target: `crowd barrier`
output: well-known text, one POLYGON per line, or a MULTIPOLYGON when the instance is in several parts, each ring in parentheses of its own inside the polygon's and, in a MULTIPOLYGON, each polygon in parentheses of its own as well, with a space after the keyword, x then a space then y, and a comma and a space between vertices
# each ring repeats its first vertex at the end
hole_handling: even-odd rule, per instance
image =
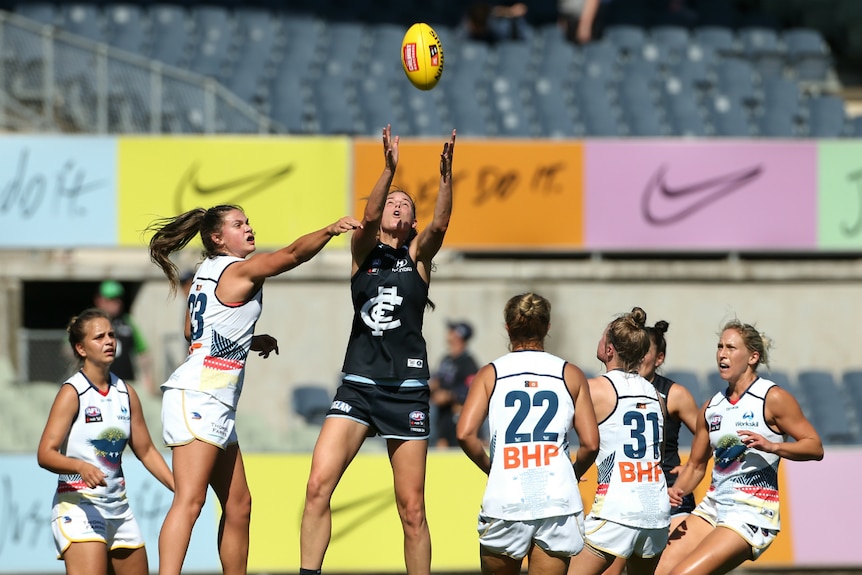
MULTIPOLYGON (((455 217, 447 236, 447 248, 467 250, 667 251, 775 251, 810 252, 858 249, 862 243, 862 141, 702 140, 462 140, 458 141, 455 159, 455 217)), ((373 139, 274 137, 168 138, 10 135, 0 140, 0 248, 141 247, 145 242, 144 228, 157 217, 171 216, 194 207, 237 202, 253 215, 260 246, 280 246, 293 240, 297 233, 319 227, 349 212, 358 215, 384 164, 380 141, 373 139)), ((426 221, 433 206, 442 141, 408 140, 401 142, 401 159, 394 183, 416 195, 418 219, 426 221)), ((343 236, 329 245, 344 246, 343 236)))
MULTIPOLYGON (((758 562, 743 565, 779 569, 833 569, 862 567, 862 546, 849 544, 862 503, 862 496, 851 480, 862 472, 862 449, 827 449, 823 462, 781 462, 780 471, 782 532, 758 562)), ((374 573, 403 572, 402 535, 393 495, 391 473, 386 452, 363 452, 353 462, 333 497, 333 534, 323 569, 329 573, 374 573)), ((246 454, 246 467, 253 498, 249 573, 295 573, 299 565, 299 528, 311 454, 246 454)), ((37 466, 34 455, 0 455, 0 574, 64 573, 63 564, 57 561, 49 524, 51 499, 57 477, 37 466)), ((432 536, 434 572, 478 572, 477 516, 486 478, 459 450, 430 452, 427 475, 427 513, 432 536)), ((158 567, 157 544, 158 534, 172 495, 145 471, 135 457, 128 455, 124 464, 132 507, 144 531, 152 572, 158 567)), ((215 541, 218 510, 212 493, 194 530, 184 573, 220 573, 215 541)), ((595 465, 581 484, 582 497, 588 509, 596 486, 595 465)), ((706 487, 701 486, 695 496, 701 497, 706 487)))

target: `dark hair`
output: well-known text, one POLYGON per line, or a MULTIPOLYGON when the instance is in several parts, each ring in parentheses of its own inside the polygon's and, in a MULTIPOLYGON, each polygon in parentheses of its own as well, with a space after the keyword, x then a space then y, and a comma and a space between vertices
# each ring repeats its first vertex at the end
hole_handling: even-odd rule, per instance
POLYGON ((527 292, 510 298, 504 308, 504 318, 508 330, 510 342, 510 349, 529 343, 543 344, 549 330, 550 322, 551 304, 547 299, 535 293, 527 292))
POLYGON ((759 355, 759 361, 752 367, 755 372, 760 364, 769 367, 768 349, 773 345, 771 339, 752 325, 744 323, 737 319, 734 319, 727 322, 722 329, 722 332, 731 329, 737 331, 740 335, 746 348, 751 352, 757 352, 759 355))
POLYGON ((169 280, 171 287, 171 295, 175 294, 180 284, 178 267, 168 258, 171 254, 184 248, 196 235, 200 235, 204 248, 204 257, 214 257, 219 254, 218 248, 212 239, 213 235, 220 236, 225 214, 233 210, 244 211, 238 205, 222 204, 207 209, 196 208, 174 217, 160 218, 149 225, 145 230, 154 232, 149 242, 150 260, 160 267, 169 280))
POLYGON ((656 344, 657 353, 666 354, 666 341, 664 334, 668 331, 669 325, 668 321, 661 320, 656 322, 654 326, 647 326, 645 329, 650 337, 651 341, 656 344))
POLYGON ((68 340, 75 358, 79 364, 83 363, 84 358, 77 352, 76 345, 83 342, 86 336, 87 325, 92 320, 100 318, 110 321, 109 315, 103 310, 96 308, 88 308, 76 316, 73 316, 68 323, 66 330, 68 334, 68 340))
POLYGON ((623 363, 623 368, 627 371, 636 371, 639 365, 649 350, 650 344, 650 339, 645 327, 647 314, 641 307, 634 307, 630 313, 620 315, 607 326, 606 341, 614 346, 617 355, 623 363))

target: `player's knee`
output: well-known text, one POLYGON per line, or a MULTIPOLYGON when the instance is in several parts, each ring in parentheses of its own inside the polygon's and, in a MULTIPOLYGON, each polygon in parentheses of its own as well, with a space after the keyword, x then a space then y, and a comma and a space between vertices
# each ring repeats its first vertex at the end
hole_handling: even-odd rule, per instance
POLYGON ((225 515, 232 520, 250 521, 252 505, 252 498, 250 493, 248 492, 233 497, 227 501, 224 507, 225 515))
POLYGON ((405 532, 411 531, 417 532, 424 528, 426 521, 425 506, 420 500, 416 502, 408 502, 399 506, 399 513, 405 532))

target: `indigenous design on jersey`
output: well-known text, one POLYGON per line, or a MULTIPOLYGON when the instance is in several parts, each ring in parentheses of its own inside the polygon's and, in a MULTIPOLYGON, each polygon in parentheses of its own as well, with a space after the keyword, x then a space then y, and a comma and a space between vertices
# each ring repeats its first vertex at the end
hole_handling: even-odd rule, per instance
POLYGON ((768 442, 781 443, 785 441, 785 436, 774 431, 767 425, 764 414, 766 393, 776 384, 768 380, 757 378, 734 404, 730 402, 723 391, 714 395, 706 409, 705 415, 709 430, 710 442, 714 451, 714 461, 711 484, 707 496, 715 501, 717 505, 744 506, 749 516, 746 522, 757 526, 776 530, 780 528, 779 509, 778 466, 781 459, 778 455, 748 448, 743 443, 737 432, 750 430, 763 436, 768 442))
POLYGON ((661 467, 664 418, 657 389, 647 380, 635 373, 612 370, 604 375, 615 389, 617 397, 615 409, 605 420, 599 423, 600 447, 596 462, 598 472, 596 492, 590 516, 637 528, 664 528, 670 525, 670 506, 664 473, 661 467))
POLYGON ((221 336, 217 331, 213 330, 210 351, 203 359, 204 368, 201 373, 201 390, 222 388, 236 386, 245 364, 249 349, 238 343, 221 336))
POLYGON ((489 422, 491 437, 491 468, 482 504, 482 516, 508 520, 531 520, 580 513, 583 507, 569 454, 568 433, 573 427, 574 404, 564 378, 565 360, 542 351, 515 351, 492 362, 496 373, 496 382, 489 403, 489 422))
POLYGON ((131 433, 131 424, 129 396, 124 382, 112 373, 107 393, 101 394, 82 373, 78 372, 65 382, 76 390, 79 405, 78 412, 60 452, 68 456, 88 463, 98 468, 105 476, 106 485, 89 488, 79 474, 58 474, 57 494, 74 494, 103 503, 125 502, 125 482, 122 466, 122 457, 131 433))

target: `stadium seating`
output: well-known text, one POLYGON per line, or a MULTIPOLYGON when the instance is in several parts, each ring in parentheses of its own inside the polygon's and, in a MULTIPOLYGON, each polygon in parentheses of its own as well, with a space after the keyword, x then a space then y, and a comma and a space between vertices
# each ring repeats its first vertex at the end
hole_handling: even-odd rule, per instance
POLYGON ((667 370, 663 375, 682 386, 690 392, 698 406, 702 405, 708 398, 707 392, 702 383, 700 378, 696 372, 687 370, 667 370))
POLYGON ((806 414, 820 434, 824 443, 831 444, 845 444, 852 443, 855 439, 855 434, 851 426, 849 413, 847 409, 848 401, 843 391, 838 385, 831 372, 821 370, 809 369, 798 372, 799 393, 804 397, 809 408, 806 414))
MULTIPOLYGON (((803 25, 780 31, 768 18, 745 17, 724 0, 699 0, 689 3, 697 18, 676 26, 643 0, 616 0, 610 4, 604 38, 581 47, 569 44, 552 18, 535 14, 529 41, 507 41, 494 45, 464 39, 460 26, 461 6, 441 0, 421 9, 394 1, 296 1, 287 6, 274 0, 243 3, 165 3, 128 0, 120 3, 77 3, 19 2, 14 9, 22 16, 63 29, 85 41, 104 42, 111 47, 215 78, 242 100, 273 119, 277 129, 294 133, 375 134, 389 104, 391 118, 404 124, 401 135, 439 135, 456 125, 465 135, 531 137, 624 136, 751 137, 841 137, 857 135, 858 123, 845 118, 842 99, 831 94, 835 77, 830 49, 822 34, 803 25), (446 68, 437 96, 415 96, 403 88, 404 78, 396 55, 406 22, 421 19, 433 23, 444 45, 446 68), (423 111, 415 120, 406 115, 410 101, 432 101, 436 109, 423 111), (320 89, 340 84, 341 95, 318 95, 320 89), (359 85, 368 76, 382 76, 392 81, 359 85), (370 97, 371 86, 389 91, 387 96, 370 97), (451 124, 434 130, 427 123, 437 121, 451 124), (636 88, 644 88, 642 103, 636 96, 636 88), (320 79, 324 76, 343 77, 342 81, 320 79), (550 95, 549 87, 564 93, 550 95)), ((59 52, 59 83, 68 91, 69 111, 79 125, 92 118, 97 81, 91 52, 72 43, 59 52)), ((111 130, 124 132, 148 127, 150 79, 119 70, 111 73, 111 130)), ((41 45, 8 32, 6 60, 15 59, 12 93, 24 97, 40 77, 41 45)), ((171 113, 162 121, 169 131, 193 130, 202 123, 182 102, 166 101, 161 107, 171 113)), ((220 119, 220 129, 255 130, 237 114, 220 119)))
POLYGON ((309 423, 316 424, 322 424, 324 418, 332 403, 331 394, 325 386, 318 384, 302 384, 294 387, 292 391, 292 408, 295 413, 304 419, 309 423))

